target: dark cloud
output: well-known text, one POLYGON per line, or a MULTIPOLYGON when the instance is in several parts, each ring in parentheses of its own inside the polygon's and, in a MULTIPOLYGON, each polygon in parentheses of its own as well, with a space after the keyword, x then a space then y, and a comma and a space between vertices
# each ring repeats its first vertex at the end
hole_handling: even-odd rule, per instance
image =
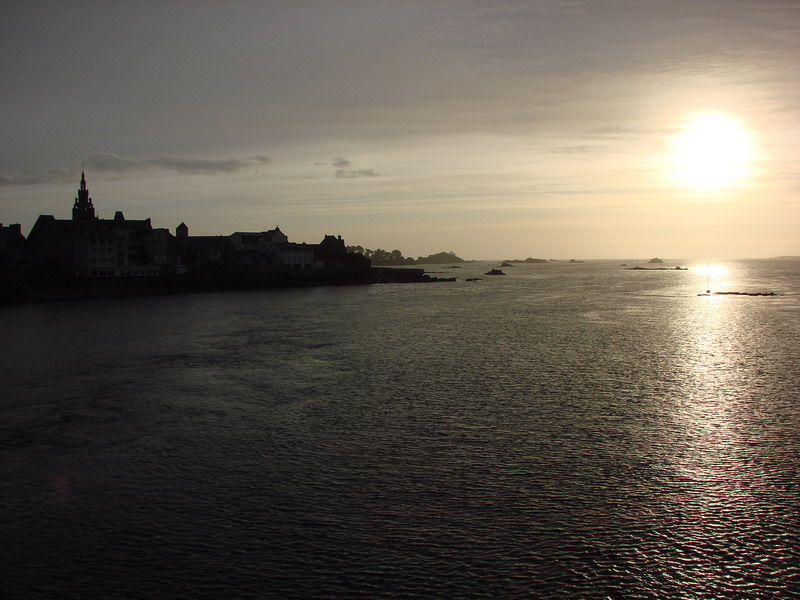
POLYGON ((142 160, 120 157, 114 154, 100 154, 91 157, 86 160, 86 164, 92 169, 99 171, 123 172, 147 169, 151 165, 142 160))
MULTIPOLYGON (((161 155, 154 158, 138 158, 122 157, 112 153, 103 153, 86 158, 85 166, 96 172, 122 173, 145 170, 151 168, 159 168, 184 174, 201 174, 214 175, 240 172, 249 168, 272 163, 272 158, 265 156, 256 156, 249 159, 193 159, 161 155)), ((73 182, 78 174, 74 171, 62 168, 56 168, 41 172, 30 170, 10 175, 0 176, 0 186, 16 186, 54 183, 59 184, 73 182)))
POLYGON ((338 169, 335 174, 335 178, 346 179, 375 177, 377 177, 380 175, 372 169, 352 170, 338 169))
POLYGON ((65 169, 57 168, 42 172, 32 171, 25 171, 19 174, 10 176, 0 176, 0 186, 15 186, 45 184, 59 184, 73 182, 76 176, 75 172, 65 169))
POLYGON ((86 162, 91 168, 101 171, 122 172, 147 169, 153 167, 160 168, 186 174, 214 174, 239 172, 258 164, 271 164, 271 158, 264 156, 257 156, 250 159, 218 159, 214 160, 204 159, 193 159, 162 155, 152 158, 138 159, 134 158, 120 157, 112 153, 106 153, 90 157, 86 162))
POLYGON ((336 168, 335 177, 339 179, 344 179, 367 178, 380 176, 381 175, 373 170, 375 169, 347 169, 352 166, 352 162, 344 157, 338 157, 332 160, 332 165, 336 168))
POLYGON ((188 159, 176 157, 160 156, 149 161, 154 166, 187 174, 206 174, 229 173, 240 171, 252 165, 250 161, 244 161, 237 159, 210 160, 196 159, 188 159))

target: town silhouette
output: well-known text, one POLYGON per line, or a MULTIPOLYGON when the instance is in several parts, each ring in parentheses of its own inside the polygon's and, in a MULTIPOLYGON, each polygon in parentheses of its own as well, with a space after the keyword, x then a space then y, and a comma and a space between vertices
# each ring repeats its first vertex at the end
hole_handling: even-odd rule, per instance
POLYGON ((83 170, 78 191, 74 200, 71 219, 59 219, 52 215, 40 215, 26 239, 19 223, 0 227, 0 300, 8 303, 73 297, 178 291, 372 283, 437 281, 425 274, 423 269, 396 269, 373 267, 369 258, 360 252, 349 251, 341 235, 325 235, 319 243, 292 242, 279 227, 261 232, 235 232, 228 235, 192 236, 183 221, 173 230, 153 226, 151 219, 128 219, 118 210, 111 219, 98 218, 83 170))

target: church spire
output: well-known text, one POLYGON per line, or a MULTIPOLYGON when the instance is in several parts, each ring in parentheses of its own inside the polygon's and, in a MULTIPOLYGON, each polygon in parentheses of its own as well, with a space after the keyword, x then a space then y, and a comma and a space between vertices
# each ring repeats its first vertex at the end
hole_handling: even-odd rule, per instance
POLYGON ((81 181, 78 195, 75 199, 74 205, 72 210, 73 220, 78 220, 95 219, 95 213, 91 198, 89 196, 89 192, 86 184, 85 173, 82 169, 81 181))

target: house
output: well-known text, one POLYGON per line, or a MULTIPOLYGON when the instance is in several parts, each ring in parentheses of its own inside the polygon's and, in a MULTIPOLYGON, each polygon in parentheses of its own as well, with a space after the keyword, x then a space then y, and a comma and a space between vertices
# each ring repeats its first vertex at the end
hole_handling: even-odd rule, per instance
POLYGON ((268 259, 270 264, 280 266, 287 271, 311 271, 314 266, 314 252, 313 247, 306 244, 289 242, 287 237, 277 226, 272 230, 261 232, 236 232, 230 236, 231 247, 238 253, 254 253, 268 259))
POLYGON ((371 268, 371 264, 368 258, 360 254, 348 252, 344 241, 341 236, 325 235, 322 241, 314 246, 315 267, 320 277, 330 279, 360 279, 368 276, 371 268))
POLYGON ((262 253, 267 252, 270 246, 277 243, 288 243, 288 238, 277 226, 272 230, 261 232, 236 232, 230 235, 231 246, 237 251, 254 250, 262 253))
POLYGON ((285 269, 289 271, 311 271, 315 266, 313 246, 303 243, 282 242, 272 244, 269 249, 270 255, 276 258, 285 269))
POLYGON ((30 269, 32 266, 32 258, 28 249, 27 242, 21 231, 21 224, 14 224, 7 226, 0 225, 0 272, 9 271, 21 271, 30 269))

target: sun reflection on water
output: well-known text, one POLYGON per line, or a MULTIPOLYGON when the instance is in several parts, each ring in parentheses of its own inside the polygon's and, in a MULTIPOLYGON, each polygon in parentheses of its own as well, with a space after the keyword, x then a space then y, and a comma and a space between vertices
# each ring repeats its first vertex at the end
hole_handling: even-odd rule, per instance
POLYGON ((713 297, 697 308, 694 318, 695 326, 686 328, 683 362, 685 373, 685 386, 681 406, 681 420, 686 428, 686 457, 695 469, 699 465, 716 466, 736 442, 735 417, 734 411, 738 400, 737 392, 740 388, 739 354, 732 347, 737 337, 735 320, 730 303, 725 303, 723 298, 713 297))
POLYGON ((753 401, 747 355, 754 340, 747 327, 746 315, 737 304, 713 296, 702 300, 695 297, 686 307, 685 320, 674 330, 679 341, 674 364, 680 384, 676 387, 672 405, 672 421, 667 458, 669 475, 666 488, 671 499, 668 520, 680 536, 673 541, 689 549, 695 558, 687 564, 686 580, 701 574, 723 586, 735 586, 729 571, 708 557, 716 555, 726 556, 730 564, 747 563, 746 555, 758 552, 737 534, 753 513, 763 510, 758 491, 764 484, 748 431, 752 419, 753 401))

